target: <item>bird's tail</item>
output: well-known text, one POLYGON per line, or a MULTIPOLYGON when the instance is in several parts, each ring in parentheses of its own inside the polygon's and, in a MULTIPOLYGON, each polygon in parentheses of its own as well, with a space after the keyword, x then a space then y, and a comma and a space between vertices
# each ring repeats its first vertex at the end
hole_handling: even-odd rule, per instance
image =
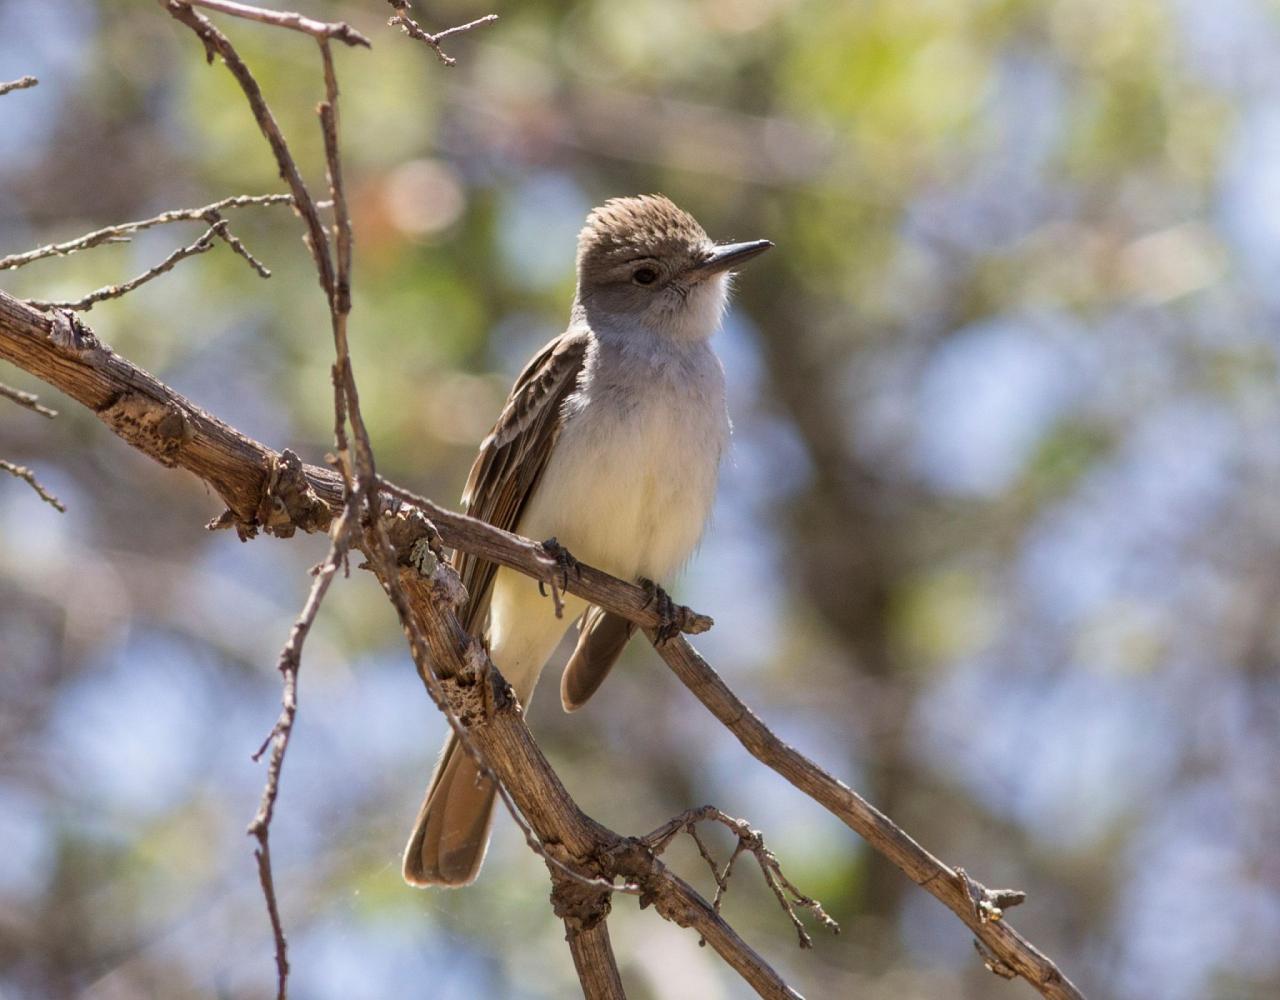
POLYGON ((404 853, 403 876, 408 883, 417 886, 463 886, 477 878, 487 847, 496 789, 493 782, 480 776, 477 765, 461 747, 455 734, 451 733, 446 742, 404 853))

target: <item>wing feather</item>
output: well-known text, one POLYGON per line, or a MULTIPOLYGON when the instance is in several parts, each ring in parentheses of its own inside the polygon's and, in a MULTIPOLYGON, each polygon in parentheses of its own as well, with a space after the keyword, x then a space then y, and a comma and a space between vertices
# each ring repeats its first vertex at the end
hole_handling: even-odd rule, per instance
MULTIPOLYGON (((592 338, 588 330, 572 327, 541 350, 521 372, 491 433, 484 440, 469 475, 462 499, 467 514, 504 529, 514 531, 527 502, 544 469, 562 425, 564 402, 577 386, 592 338)), ((474 635, 484 625, 492 582, 496 569, 495 564, 456 550, 452 560, 470 597, 463 613, 463 625, 474 635)))

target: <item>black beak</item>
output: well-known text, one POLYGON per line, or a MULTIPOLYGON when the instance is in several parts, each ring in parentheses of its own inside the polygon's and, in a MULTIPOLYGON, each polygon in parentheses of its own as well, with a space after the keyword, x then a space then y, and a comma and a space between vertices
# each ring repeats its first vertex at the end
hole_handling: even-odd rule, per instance
POLYGON ((759 255, 774 245, 770 240, 758 240, 746 242, 716 245, 706 260, 691 269, 700 276, 709 276, 732 269, 759 255))

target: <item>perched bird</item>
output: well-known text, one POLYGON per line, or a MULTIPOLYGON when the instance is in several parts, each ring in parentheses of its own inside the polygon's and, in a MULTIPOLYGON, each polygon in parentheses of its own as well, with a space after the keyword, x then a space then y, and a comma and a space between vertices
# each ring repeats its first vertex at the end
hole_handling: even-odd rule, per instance
MULTIPOLYGON (((720 461, 730 435, 722 365, 708 343, 726 308, 730 270, 773 246, 769 241, 715 244, 695 219, 660 194, 611 200, 591 212, 577 240, 577 289, 568 327, 525 366, 470 472, 462 500, 469 515, 529 537, 556 540, 574 557, 621 578, 644 582, 668 603, 654 581, 666 580, 686 562, 699 541, 713 503, 720 461)), ((634 624, 567 594, 560 619, 535 580, 461 552, 453 559, 469 595, 462 622, 470 633, 485 636, 493 660, 526 707, 545 663, 572 621, 581 617, 578 643, 563 674, 560 697, 567 712, 579 708, 599 686, 636 628, 634 624)), ((403 857, 403 877, 413 885, 465 885, 478 875, 487 844, 496 789, 449 734, 403 857)))

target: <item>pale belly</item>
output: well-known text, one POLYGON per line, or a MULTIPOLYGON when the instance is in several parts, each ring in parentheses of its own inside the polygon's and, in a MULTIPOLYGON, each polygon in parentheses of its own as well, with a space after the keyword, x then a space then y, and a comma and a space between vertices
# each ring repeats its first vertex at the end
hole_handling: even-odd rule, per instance
POLYGON ((625 579, 643 577, 666 583, 684 565, 698 544, 714 500, 720 458, 727 438, 728 424, 721 399, 689 396, 682 400, 661 391, 626 408, 587 403, 568 420, 519 527, 520 533, 539 540, 554 536, 578 559, 625 579))

